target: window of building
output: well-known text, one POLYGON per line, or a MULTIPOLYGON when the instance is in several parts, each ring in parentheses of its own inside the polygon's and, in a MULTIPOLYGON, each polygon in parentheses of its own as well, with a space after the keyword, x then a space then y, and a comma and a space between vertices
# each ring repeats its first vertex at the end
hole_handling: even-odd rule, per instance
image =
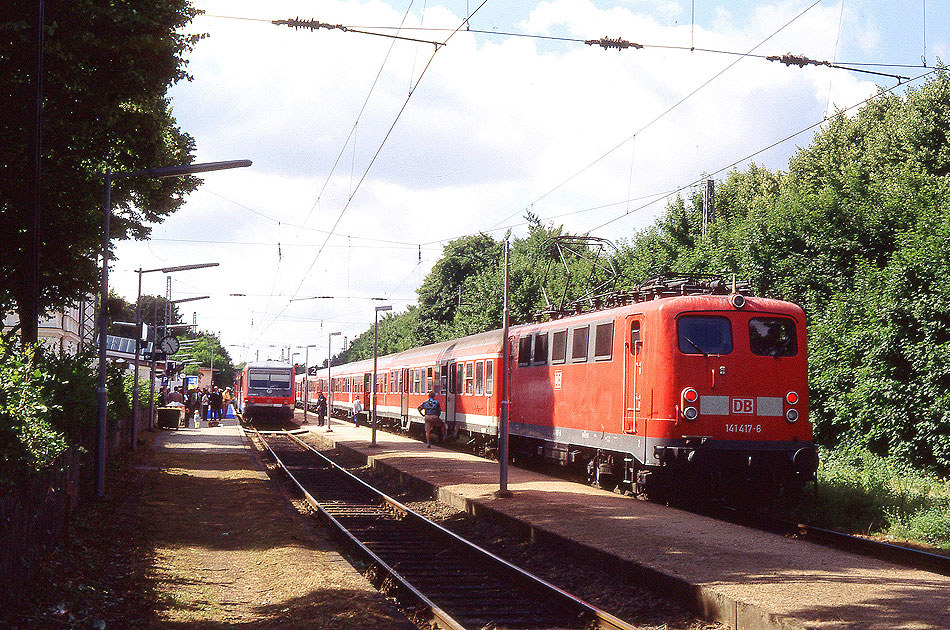
POLYGON ((475 395, 482 396, 484 392, 484 361, 478 361, 475 365, 475 395))
POLYGON ((532 337, 531 334, 520 337, 519 341, 518 364, 520 366, 525 366, 530 364, 531 358, 532 337))
POLYGON ((491 396, 493 393, 493 360, 487 360, 485 366, 486 373, 485 380, 485 392, 486 396, 491 396))
POLYGON ((573 329, 572 342, 572 350, 571 354, 572 362, 583 362, 587 361, 588 354, 589 326, 578 327, 573 329))
POLYGON ((552 334, 551 353, 551 363, 554 364, 565 363, 566 359, 567 345, 567 330, 557 331, 552 334))
POLYGON ((691 315, 680 317, 677 321, 678 347, 683 354, 723 355, 732 353, 733 345, 731 323, 728 318, 720 316, 704 316, 691 315))
POLYGON ((548 333, 539 333, 535 336, 533 358, 533 363, 535 364, 542 365, 547 363, 548 347, 548 333))

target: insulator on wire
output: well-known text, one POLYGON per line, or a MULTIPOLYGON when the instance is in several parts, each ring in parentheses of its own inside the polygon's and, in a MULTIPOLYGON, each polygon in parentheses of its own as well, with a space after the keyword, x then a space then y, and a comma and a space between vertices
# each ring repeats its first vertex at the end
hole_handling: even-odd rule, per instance
POLYGON ((327 23, 323 23, 313 19, 309 20, 301 20, 298 16, 298 18, 283 20, 276 20, 272 21, 272 24, 277 25, 286 25, 295 29, 302 28, 306 28, 312 30, 317 30, 322 28, 331 29, 336 29, 344 31, 347 31, 347 27, 340 24, 335 25, 327 23))
POLYGON ((598 45, 605 49, 615 48, 619 50, 629 48, 642 49, 643 45, 625 40, 621 38, 609 38, 605 36, 603 38, 595 40, 586 40, 585 43, 589 45, 598 45))
POLYGON ((826 66, 832 67, 831 62, 825 61, 814 60, 802 55, 796 55, 791 53, 787 53, 783 55, 775 55, 766 57, 767 60, 772 61, 778 61, 785 64, 787 66, 795 65, 799 67, 803 67, 807 65, 826 66))

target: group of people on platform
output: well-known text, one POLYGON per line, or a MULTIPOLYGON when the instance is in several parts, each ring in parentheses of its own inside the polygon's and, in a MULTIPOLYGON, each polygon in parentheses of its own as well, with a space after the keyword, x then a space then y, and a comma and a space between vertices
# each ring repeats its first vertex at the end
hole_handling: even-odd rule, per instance
POLYGON ((192 418, 197 414, 198 418, 207 421, 216 421, 226 416, 228 408, 231 404, 233 399, 230 387, 224 388, 213 387, 197 388, 185 391, 180 385, 166 395, 162 405, 183 405, 186 410, 185 418, 192 418))

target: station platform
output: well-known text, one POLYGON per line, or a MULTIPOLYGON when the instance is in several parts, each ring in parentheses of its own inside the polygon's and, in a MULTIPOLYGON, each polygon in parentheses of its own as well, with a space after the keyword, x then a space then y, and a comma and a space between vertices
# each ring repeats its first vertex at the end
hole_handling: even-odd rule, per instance
MULTIPOLYGON (((950 628, 950 577, 898 566, 889 563, 759 531, 509 466, 508 485, 511 497, 499 498, 499 463, 426 444, 406 437, 377 431, 375 447, 370 445, 371 429, 334 419, 331 432, 315 426, 316 418, 311 414, 303 428, 339 447, 364 454, 373 467, 422 485, 436 498, 470 514, 496 519, 517 528, 539 543, 578 545, 605 565, 605 571, 624 571, 658 594, 675 600, 695 613, 739 630, 779 629, 894 630, 950 628)), ((301 422, 303 413, 298 411, 294 421, 301 422)))

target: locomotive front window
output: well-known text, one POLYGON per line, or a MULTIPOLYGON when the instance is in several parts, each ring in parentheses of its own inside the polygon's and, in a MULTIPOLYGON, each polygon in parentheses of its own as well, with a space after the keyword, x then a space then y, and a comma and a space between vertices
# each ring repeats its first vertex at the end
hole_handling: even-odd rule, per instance
POLYGON ((754 355, 775 357, 784 356, 794 356, 798 354, 796 329, 794 321, 786 318, 752 318, 749 322, 750 348, 754 355))
POLYGON ((732 352, 733 346, 731 323, 728 318, 719 316, 683 316, 677 320, 678 342, 679 350, 685 354, 724 355, 732 352))
POLYGON ((269 379, 267 373, 249 372, 249 388, 265 388, 269 387, 269 379))

